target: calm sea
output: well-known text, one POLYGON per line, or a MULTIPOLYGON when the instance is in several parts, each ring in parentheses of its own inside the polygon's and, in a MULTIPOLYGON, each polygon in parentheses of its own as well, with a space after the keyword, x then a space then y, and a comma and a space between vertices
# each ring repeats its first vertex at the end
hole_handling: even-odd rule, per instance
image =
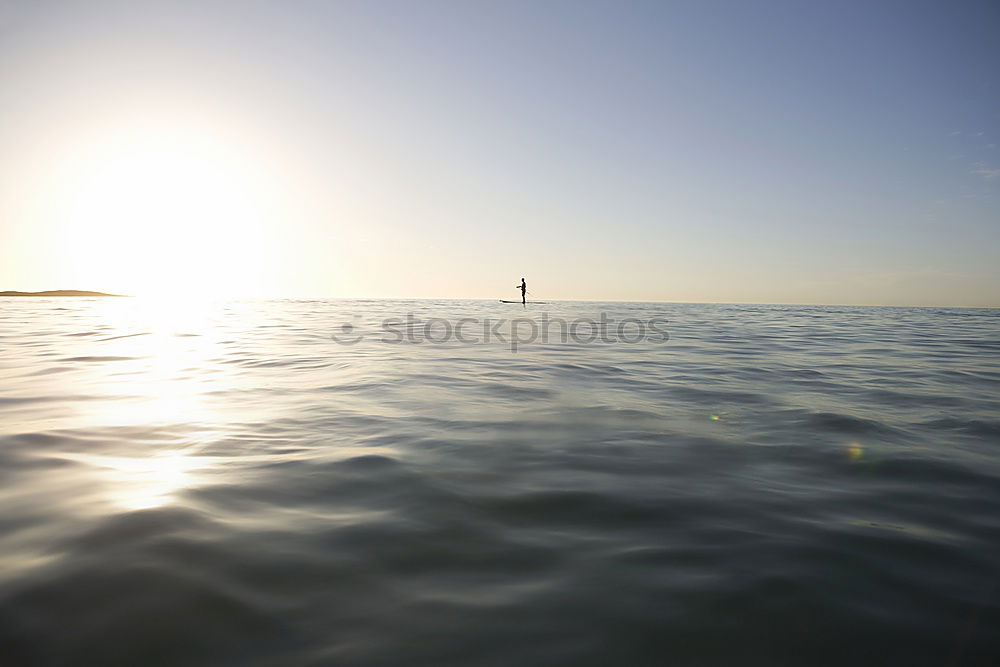
POLYGON ((1000 665, 1000 310, 614 303, 501 304, 483 301, 285 300, 174 304, 136 299, 22 299, 0 299, 0 665, 518 666, 771 665, 1000 665))

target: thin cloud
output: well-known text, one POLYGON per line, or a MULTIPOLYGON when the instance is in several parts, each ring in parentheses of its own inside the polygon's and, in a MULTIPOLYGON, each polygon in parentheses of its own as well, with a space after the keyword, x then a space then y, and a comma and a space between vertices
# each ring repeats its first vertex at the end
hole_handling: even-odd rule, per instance
POLYGON ((980 162, 973 165, 973 167, 969 172, 974 174, 979 175, 989 180, 1000 178, 1000 168, 995 168, 991 167, 985 163, 980 162))

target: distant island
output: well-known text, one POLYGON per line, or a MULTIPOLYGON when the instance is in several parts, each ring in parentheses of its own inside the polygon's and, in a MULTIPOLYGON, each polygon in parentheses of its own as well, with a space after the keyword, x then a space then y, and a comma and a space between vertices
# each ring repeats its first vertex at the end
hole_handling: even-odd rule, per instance
POLYGON ((9 291, 0 291, 0 297, 122 297, 123 295, 105 293, 93 291, 69 290, 53 290, 49 291, 31 292, 9 291))

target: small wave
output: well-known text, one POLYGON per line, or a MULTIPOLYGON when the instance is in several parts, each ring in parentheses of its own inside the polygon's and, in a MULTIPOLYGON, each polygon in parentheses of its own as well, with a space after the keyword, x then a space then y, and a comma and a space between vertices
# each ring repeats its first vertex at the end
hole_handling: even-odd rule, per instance
POLYGON ((803 423, 807 428, 838 433, 859 435, 868 434, 899 434, 897 430, 877 421, 839 413, 813 413, 803 417, 803 423))
POLYGON ((140 332, 142 333, 137 333, 115 336, 99 339, 101 343, 102 342, 110 341, 141 336, 152 335, 148 332, 140 332))
POLYGON ((961 419, 949 417, 925 422, 921 425, 927 428, 957 432, 976 437, 989 438, 1000 438, 1000 422, 980 419, 961 419))

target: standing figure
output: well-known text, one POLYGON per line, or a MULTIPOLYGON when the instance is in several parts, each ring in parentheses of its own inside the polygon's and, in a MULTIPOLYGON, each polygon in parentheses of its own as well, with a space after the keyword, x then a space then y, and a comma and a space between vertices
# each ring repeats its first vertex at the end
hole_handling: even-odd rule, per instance
POLYGON ((522 298, 522 305, 526 305, 526 283, 524 278, 522 276, 521 284, 516 286, 516 288, 521 290, 522 298))

